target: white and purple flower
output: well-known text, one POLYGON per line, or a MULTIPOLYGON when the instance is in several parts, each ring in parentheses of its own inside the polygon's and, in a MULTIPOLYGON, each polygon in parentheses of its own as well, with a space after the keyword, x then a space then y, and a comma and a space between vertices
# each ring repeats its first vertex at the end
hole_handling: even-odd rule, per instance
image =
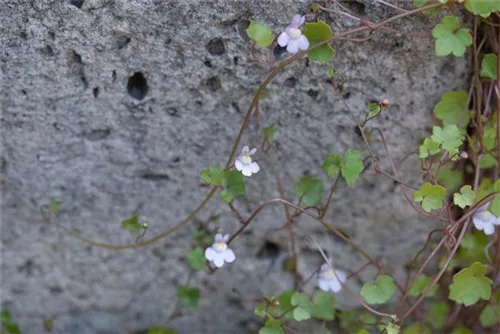
POLYGON ((347 278, 345 273, 339 270, 335 270, 329 263, 324 263, 321 267, 318 276, 318 284, 320 289, 324 291, 331 291, 335 293, 340 292, 342 288, 342 284, 346 282, 347 278))
POLYGON ((256 148, 250 150, 248 146, 244 146, 240 154, 235 161, 235 166, 237 170, 242 172, 243 175, 249 177, 253 174, 257 173, 260 169, 258 164, 252 160, 251 156, 256 153, 256 148))
POLYGON ((278 45, 282 47, 286 47, 287 51, 292 54, 296 54, 299 50, 306 50, 310 45, 308 40, 306 36, 302 34, 302 32, 299 28, 305 21, 305 17, 298 14, 296 14, 293 18, 291 22, 279 36, 277 41, 278 45))
POLYGON ((489 206, 485 205, 476 211, 473 217, 473 222, 477 230, 481 230, 487 235, 493 235, 495 231, 495 225, 500 225, 500 217, 496 217, 489 209, 489 206))
POLYGON ((223 235, 218 233, 215 237, 215 243, 210 247, 205 250, 205 258, 208 260, 213 262, 217 268, 221 268, 225 262, 232 263, 235 259, 235 255, 233 251, 228 247, 227 242, 229 239, 229 234, 223 235))

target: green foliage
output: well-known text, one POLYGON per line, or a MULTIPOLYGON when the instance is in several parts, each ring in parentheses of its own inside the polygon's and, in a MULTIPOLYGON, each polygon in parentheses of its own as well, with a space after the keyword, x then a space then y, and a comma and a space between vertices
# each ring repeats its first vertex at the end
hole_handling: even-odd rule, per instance
POLYGON ((335 68, 330 66, 327 71, 327 76, 330 80, 331 79, 335 78, 337 74, 335 68))
POLYGON ((428 183, 424 183, 420 188, 414 195, 414 200, 421 203, 422 208, 427 212, 431 212, 433 210, 441 209, 443 205, 443 201, 445 200, 446 196, 446 189, 439 185, 435 185, 428 183))
POLYGON ((222 181, 222 187, 225 189, 221 191, 220 196, 221 200, 229 204, 235 197, 240 196, 245 194, 245 188, 244 177, 242 173, 238 171, 233 171, 224 171, 222 181))
POLYGON ((449 288, 450 291, 449 298, 459 304, 464 304, 465 306, 469 306, 475 304, 481 299, 488 300, 491 294, 491 286, 492 282, 489 278, 485 277, 485 266, 478 262, 475 262, 470 266, 462 270, 453 276, 453 281, 449 288))
POLYGON ((439 301, 430 306, 429 313, 426 320, 429 325, 436 330, 441 330, 446 326, 448 315, 450 311, 450 307, 446 301, 439 301))
POLYGON ((197 248, 190 250, 187 255, 187 259, 192 269, 196 270, 200 270, 204 269, 205 265, 205 261, 204 252, 200 247, 197 247, 197 248))
POLYGON ((498 59, 497 55, 492 53, 487 53, 482 60, 481 65, 480 76, 484 78, 488 78, 492 80, 497 80, 498 71, 497 73, 498 66, 498 59))
POLYGON ((370 102, 365 105, 368 112, 367 117, 370 118, 374 118, 379 115, 382 111, 382 109, 380 105, 376 102, 370 102))
POLYGON ((460 22, 457 16, 445 16, 442 20, 432 31, 432 35, 435 39, 435 52, 437 56, 446 56, 450 54, 460 57, 464 55, 467 46, 472 45, 472 37, 469 29, 465 28, 460 28, 460 22))
POLYGON ((462 327, 458 327, 453 330, 451 334, 475 334, 472 331, 466 328, 462 327))
POLYGON ((484 177, 481 181, 476 192, 476 196, 475 203, 478 203, 488 195, 494 192, 493 183, 493 182, 490 178, 484 177))
POLYGON ((18 325, 14 322, 12 320, 10 312, 7 310, 2 310, 0 313, 0 323, 3 330, 4 331, 8 334, 21 334, 21 331, 18 325))
MULTIPOLYGON (((409 291, 409 295, 412 297, 417 297, 419 296, 426 291, 432 282, 433 281, 431 277, 429 277, 424 274, 423 274, 419 276, 411 287, 409 291)), ((434 296, 438 288, 438 286, 436 283, 427 295, 427 297, 431 297, 434 296)))
POLYGON ((395 285, 392 277, 386 275, 378 276, 374 283, 365 283, 361 289, 360 294, 365 300, 369 304, 379 304, 387 302, 391 298, 395 291, 395 285))
POLYGON ((177 332, 175 330, 171 329, 156 327, 149 329, 148 334, 177 334, 177 332))
MULTIPOLYGON (((500 196, 496 196, 491 202, 489 208, 490 212, 497 217, 499 217, 500 215, 500 196)), ((498 195, 500 192, 500 180, 497 180, 494 184, 493 189, 498 195)))
POLYGON ((455 193, 453 199, 455 204, 462 208, 462 209, 473 204, 475 194, 474 193, 471 186, 467 185, 462 187, 461 186, 460 193, 455 193))
POLYGON ((461 90, 459 91, 452 91, 444 93, 441 97, 441 99, 435 107, 434 112, 435 116, 442 121, 444 125, 454 124, 463 129, 469 123, 470 117, 470 113, 467 109, 467 104, 468 96, 466 90, 461 90))
POLYGON ((268 47, 273 41, 275 37, 274 36, 271 29, 265 24, 256 22, 251 22, 249 26, 246 30, 248 36, 259 46, 263 48, 268 47))
POLYGON ((463 173, 460 171, 455 169, 451 169, 441 168, 438 173, 437 178, 438 181, 447 189, 451 191, 455 190, 456 189, 461 185, 464 183, 463 177, 463 173))
POLYGON ((316 206, 321 202, 323 194, 323 183, 320 179, 314 178, 310 176, 303 176, 299 181, 294 184, 294 191, 298 197, 302 197, 302 203, 306 206, 316 206))
POLYGON ((360 157, 361 155, 360 151, 356 150, 349 149, 345 152, 341 167, 341 172, 343 177, 348 185, 354 184, 358 179, 360 175, 364 168, 363 162, 360 157))
POLYGON ((483 17, 487 17, 492 13, 498 11, 500 11, 500 2, 499 2, 495 0, 465 0, 465 8, 471 12, 476 15, 479 15, 483 17))
POLYGON ((313 297, 313 306, 311 314, 314 318, 321 320, 330 321, 334 320, 335 316, 335 302, 334 297, 330 294, 326 292, 322 291, 317 291, 313 297))
POLYGON ((322 167, 326 174, 329 176, 335 175, 339 173, 341 169, 343 159, 341 155, 337 154, 333 154, 329 153, 326 158, 322 165, 322 167))
POLYGON ((431 334, 431 332, 429 328, 425 326, 422 326, 420 323, 416 322, 407 327, 403 332, 403 334, 431 334))
POLYGON ((430 156, 434 155, 440 152, 440 144, 436 142, 430 138, 425 138, 421 146, 420 144, 419 151, 419 158, 426 158, 430 156))
MULTIPOLYGON (((429 0, 413 0, 413 4, 418 8, 422 7, 423 6, 429 2, 429 0)), ((433 8, 423 11, 424 14, 433 15, 439 13, 440 9, 438 6, 437 8, 433 8)))
POLYGON ((49 204, 49 211, 54 214, 57 214, 61 209, 61 201, 56 200, 52 200, 49 204))
POLYGON ((385 328, 385 332, 388 334, 398 334, 400 331, 400 326, 397 325, 391 322, 390 323, 389 322, 385 328))
POLYGON ((313 303, 310 300, 308 295, 304 293, 295 292, 292 296, 291 300, 291 304, 296 307, 292 310, 292 315, 295 321, 299 321, 306 320, 311 318, 311 312, 313 307, 313 303))
POLYGON ((264 327, 260 329, 259 334, 284 334, 280 321, 276 319, 268 319, 266 322, 264 327))
POLYGON ((488 305, 481 311, 480 316, 480 320, 481 326, 485 328, 489 328, 494 326, 499 323, 500 323, 500 304, 495 304, 497 305, 488 305))
POLYGON ((263 129, 265 139, 266 139, 269 144, 272 144, 274 139, 274 135, 276 131, 276 127, 275 128, 274 124, 268 126, 263 129))
POLYGON ((211 184, 217 186, 221 186, 223 181, 224 172, 221 167, 217 166, 212 166, 200 172, 201 178, 205 183, 211 184))
MULTIPOLYGON (((321 20, 317 22, 305 23, 303 33, 308 39, 311 45, 328 40, 332 37, 333 34, 330 26, 321 20)), ((332 61, 334 54, 334 50, 329 44, 325 44, 321 46, 313 49, 308 53, 309 59, 319 61, 323 63, 328 63, 332 61)))
POLYGON ((433 133, 431 139, 437 143, 441 144, 443 149, 447 151, 451 158, 458 154, 458 149, 462 144, 465 137, 463 133, 457 126, 453 124, 449 124, 444 126, 443 128, 436 126, 433 127, 433 133))
POLYGON ((459 259, 471 263, 476 262, 480 262, 485 260, 485 248, 488 242, 488 236, 481 231, 476 231, 473 233, 469 233, 465 235, 461 243, 457 256, 459 259))
POLYGON ((259 304, 254 310, 254 314, 264 317, 266 316, 265 311, 267 306, 268 313, 272 316, 275 317, 281 317, 282 319, 289 320, 293 319, 291 311, 294 307, 291 302, 292 297, 296 291, 290 290, 286 290, 277 297, 272 299, 276 303, 270 303, 266 302, 259 304), (266 305, 269 304, 269 306, 266 305))
MULTIPOLYGON (((363 330, 375 326, 377 323, 377 318, 371 313, 363 311, 349 310, 351 311, 343 310, 339 314, 340 322, 340 327, 348 333, 363 333, 363 330)), ((367 332, 368 334, 371 332, 367 332)))
POLYGON ((142 227, 140 223, 139 222, 139 217, 135 215, 130 218, 122 221, 121 224, 121 228, 125 229, 131 232, 131 233, 135 233, 139 231, 140 231, 141 227, 142 227))
POLYGON ((179 286, 177 290, 177 297, 184 307, 197 307, 199 298, 200 298, 200 290, 197 288, 191 288, 188 286, 179 286))

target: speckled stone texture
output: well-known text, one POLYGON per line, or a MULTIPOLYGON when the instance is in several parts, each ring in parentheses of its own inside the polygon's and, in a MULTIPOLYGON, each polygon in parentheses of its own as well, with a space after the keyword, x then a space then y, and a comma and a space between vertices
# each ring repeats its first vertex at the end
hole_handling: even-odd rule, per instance
MULTIPOLYGON (((236 232, 240 224, 216 197, 188 226, 169 238, 140 250, 110 251, 92 247, 65 235, 61 230, 44 222, 37 210, 54 198, 63 201, 57 222, 92 239, 115 243, 134 243, 133 238, 119 227, 121 221, 136 213, 150 222, 149 236, 166 230, 188 214, 205 196, 208 188, 200 187, 199 171, 216 163, 224 165, 254 91, 269 72, 266 53, 253 50, 245 32, 250 19, 266 22, 278 33, 296 12, 306 13, 308 1, 78 0, 2 0, 0 4, 1 64, 1 95, 2 251, 1 300, 27 334, 42 334, 44 319, 54 319, 54 333, 75 334, 139 333, 152 326, 163 325, 174 304, 177 285, 185 283, 189 270, 185 255, 191 246, 191 231, 196 227, 221 228, 228 233, 236 232)), ((383 130, 395 162, 417 148, 418 139, 430 132, 432 109, 443 92, 463 87, 467 71, 465 60, 434 57, 432 40, 374 33, 372 41, 337 41, 334 65, 339 77, 347 77, 342 91, 334 92, 326 79, 327 67, 303 59, 290 66, 269 85, 269 97, 260 103, 260 131, 253 119, 241 143, 259 148, 262 125, 277 123, 276 146, 267 158, 260 150, 255 157, 263 170, 246 181, 248 196, 235 202, 245 217, 262 201, 278 195, 269 159, 276 163, 289 198, 293 200, 292 183, 306 173, 325 179, 320 166, 327 152, 343 152, 349 147, 362 149, 363 157, 369 156, 347 112, 361 118, 366 101, 388 98, 393 104, 383 116, 370 124, 383 130)), ((273 294, 292 286, 292 275, 282 270, 282 261, 290 254, 286 230, 271 230, 284 224, 282 208, 277 205, 265 208, 245 234, 232 245, 238 260, 213 275, 194 273, 191 282, 203 289, 199 309, 188 309, 168 325, 183 333, 246 333, 249 324, 260 321, 253 313, 254 297, 273 294)), ((402 266, 422 243, 436 222, 421 219, 405 202, 393 181, 377 175, 370 169, 354 187, 341 185, 325 218, 386 264, 389 273, 401 277, 402 266)), ((366 263, 348 246, 309 218, 296 221, 300 273, 305 278, 321 265, 321 257, 305 236, 310 235, 333 257, 338 267, 351 272, 366 263)), ((398 12, 372 0, 342 2, 355 13, 377 22, 398 12)), ((393 28, 416 33, 429 32, 435 24, 430 17, 419 16, 400 20, 393 28)), ((420 174, 415 156, 400 165, 400 173, 407 182, 418 186, 420 174)), ((336 14, 320 14, 338 33, 359 23, 336 14)), ((355 292, 373 273, 367 272, 348 284, 355 292)), ((349 308, 356 304, 343 292, 337 297, 339 304, 349 308)), ((375 152, 384 158, 380 138, 374 133, 372 141, 375 152)), ((311 280, 305 291, 315 289, 311 280)), ((410 9, 410 1, 398 4, 410 9)))

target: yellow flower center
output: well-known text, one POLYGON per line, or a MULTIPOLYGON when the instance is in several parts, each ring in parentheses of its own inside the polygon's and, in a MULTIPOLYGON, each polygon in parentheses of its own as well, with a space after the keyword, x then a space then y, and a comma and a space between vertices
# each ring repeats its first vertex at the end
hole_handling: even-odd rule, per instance
POLYGON ((246 155, 241 158, 241 159, 244 164, 248 165, 252 163, 252 158, 248 155, 246 155))
POLYGON ((289 33, 290 36, 295 39, 300 37, 302 33, 301 32, 299 29, 295 28, 290 28, 288 33, 289 33))
POLYGON ((221 252, 227 249, 227 244, 224 242, 218 242, 214 244, 213 247, 217 252, 221 252))
POLYGON ((324 274, 326 278, 330 280, 334 278, 335 278, 335 271, 331 268, 327 270, 324 274))

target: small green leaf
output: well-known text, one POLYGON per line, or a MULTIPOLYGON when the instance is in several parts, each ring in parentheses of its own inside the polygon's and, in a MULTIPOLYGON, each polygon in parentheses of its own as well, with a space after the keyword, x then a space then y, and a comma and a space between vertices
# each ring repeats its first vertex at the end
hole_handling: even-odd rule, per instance
POLYGON ((481 299, 488 300, 491 294, 491 286, 492 282, 489 278, 485 277, 485 266, 478 262, 475 262, 470 266, 462 270, 453 276, 453 281, 449 288, 450 291, 449 298, 459 304, 464 304, 465 306, 469 306, 475 304, 481 299))
POLYGON ((478 190, 477 188, 475 203, 477 203, 483 199, 488 195, 494 192, 493 183, 492 179, 485 177, 487 178, 483 178, 479 185, 478 190))
POLYGON ((329 153, 326 158, 322 166, 323 169, 328 176, 336 175, 340 172, 342 164, 342 156, 338 154, 333 154, 329 153))
POLYGON ((271 29, 267 25, 263 23, 251 22, 249 26, 246 30, 248 36, 258 45, 263 48, 267 47, 274 41, 274 36, 271 29))
POLYGON ((496 196, 490 203, 489 210, 491 213, 497 217, 500 217, 500 196, 496 196))
POLYGON ((343 177, 348 185, 354 184, 358 179, 360 175, 364 168, 363 162, 360 157, 361 153, 357 150, 349 149, 345 152, 341 167, 341 172, 343 177))
POLYGON ((130 218, 122 221, 121 224, 121 228, 125 229, 131 232, 131 233, 135 233, 141 230, 141 225, 139 222, 139 217, 135 215, 130 218))
MULTIPOLYGON (((307 38, 312 46, 317 43, 325 41, 330 39, 333 34, 330 26, 322 21, 317 21, 319 22, 306 23, 303 30, 303 33, 307 38)), ((313 49, 308 53, 309 59, 319 61, 323 63, 328 63, 332 61, 334 54, 334 50, 329 44, 325 44, 321 46, 313 49)))
POLYGON ((365 105, 368 112, 367 118, 374 118, 379 115, 382 111, 382 109, 380 105, 376 102, 370 102, 365 105))
POLYGON ((472 37, 469 29, 465 28, 460 28, 460 22, 457 16, 445 16, 440 24, 439 24, 432 30, 432 34, 435 39, 435 51, 437 56, 446 56, 450 54, 460 57, 464 55, 467 46, 472 45, 472 37))
POLYGON ((435 185, 428 183, 424 183, 421 187, 414 195, 414 200, 417 202, 421 202, 422 207, 426 212, 430 212, 433 210, 437 210, 442 208, 443 202, 446 198, 446 193, 447 195, 446 189, 439 185, 435 185))
POLYGON ((482 262, 485 258, 485 248, 488 242, 488 236, 481 231, 476 231, 471 234, 469 233, 465 235, 460 245, 459 251, 457 255, 459 259, 470 262, 482 262))
POLYGON ((500 323, 500 304, 495 304, 497 305, 488 305, 484 308, 480 314, 480 320, 481 326, 485 328, 489 328, 494 326, 499 323, 500 323))
POLYGON ((435 107, 434 112, 435 116, 443 122, 443 125, 454 124, 461 128, 465 127, 469 123, 470 117, 470 113, 467 107, 468 94, 464 89, 459 91, 452 91, 444 93, 441 97, 441 99, 435 107))
POLYGON ((238 171, 224 171, 222 181, 222 185, 225 190, 221 191, 220 197, 224 202, 229 203, 236 197, 240 196, 245 194, 245 189, 244 178, 242 173, 238 171))
POLYGON ((265 138, 269 144, 272 144, 274 139, 274 135, 276 131, 276 128, 273 123, 273 125, 268 126, 263 129, 264 134, 265 138))
POLYGON ((0 313, 0 324, 4 331, 5 330, 7 334, 21 334, 21 331, 18 325, 14 322, 13 322, 9 311, 7 310, 2 310, 0 313))
POLYGON ((498 163, 496 158, 490 154, 485 154, 487 155, 483 155, 480 160, 480 168, 485 169, 496 167, 498 163))
POLYGON ((52 200, 49 204, 49 211, 54 214, 58 214, 56 213, 60 212, 61 206, 61 201, 56 200, 52 200))
POLYGON ((286 290, 277 297, 276 299, 278 303, 278 306, 274 307, 273 307, 272 311, 274 316, 280 316, 286 312, 287 312, 283 318, 284 319, 288 320, 293 319, 291 310, 293 306, 291 302, 292 296, 296 293, 292 290, 286 290))
POLYGON ((217 186, 221 186, 222 184, 223 178, 223 174, 224 172, 221 167, 217 166, 212 166, 207 169, 203 170, 200 172, 201 178, 204 182, 217 186))
POLYGON ((386 333, 389 334, 398 334, 400 331, 400 326, 397 325, 391 322, 392 323, 387 324, 387 326, 385 328, 386 333))
POLYGON ((330 321, 334 320, 335 316, 335 302, 334 297, 330 294, 326 292, 322 291, 318 291, 314 294, 313 301, 313 308, 311 314, 314 318, 321 320, 330 321))
POLYGON ((193 249, 188 252, 187 257, 188 262, 190 265, 194 270, 200 270, 204 269, 205 265, 205 261, 204 252, 201 248, 197 247, 197 248, 193 249))
POLYGON ((467 185, 462 187, 461 186, 460 193, 455 193, 453 199, 454 199, 454 203, 463 209, 467 206, 471 206, 473 203, 475 194, 474 193, 471 186, 467 185))
POLYGON ((414 323, 407 327, 403 332, 403 334, 431 334, 431 332, 429 328, 425 326, 421 326, 421 324, 417 322, 418 323, 414 323))
POLYGON ((475 334, 472 331, 466 328, 462 327, 457 327, 459 328, 455 328, 451 333, 452 334, 475 334))
POLYGON ((302 197, 302 201, 305 206, 314 206, 318 205, 321 201, 323 194, 323 183, 320 179, 314 178, 310 176, 303 176, 299 181, 294 184, 294 191, 297 196, 302 197))
POLYGON ((330 79, 332 79, 336 77, 337 73, 335 69, 336 68, 334 68, 330 66, 327 71, 327 77, 330 79))
POLYGON ((149 329, 148 334, 177 334, 177 332, 175 330, 171 329, 156 327, 149 329))
POLYGON ((188 286, 179 286, 177 290, 177 297, 184 307, 195 307, 198 305, 198 301, 200 297, 200 290, 197 288, 191 288, 188 286))
POLYGON ((433 127, 433 133, 431 139, 440 144, 444 150, 448 151, 451 158, 458 154, 458 149, 462 144, 465 137, 463 133, 457 126, 453 124, 449 124, 444 126, 443 128, 436 126, 433 127))
POLYGON ((438 173, 437 178, 438 181, 447 189, 451 191, 455 190, 456 189, 461 185, 464 183, 463 178, 463 172, 457 170, 451 169, 441 168, 438 173))
POLYGON ((311 318, 311 313, 313 305, 310 300, 308 294, 295 292, 292 296, 291 300, 291 304, 296 307, 293 309, 292 313, 294 320, 299 321, 306 320, 311 318))
POLYGON ((280 321, 276 319, 268 319, 265 324, 265 327, 264 327, 260 329, 259 334, 284 334, 280 321))
POLYGON ((266 307, 267 303, 261 303, 257 305, 254 310, 254 314, 255 314, 261 317, 266 317, 266 307))
POLYGON ((497 71, 498 67, 498 60, 497 55, 492 53, 488 53, 483 58, 481 63, 481 67, 480 76, 484 78, 488 78, 492 80, 497 80, 497 75, 498 75, 497 71))
MULTIPOLYGON (((433 280, 432 278, 422 274, 423 275, 419 276, 410 289, 409 294, 412 297, 417 297, 419 296, 428 289, 433 280)), ((427 297, 431 297, 434 296, 438 288, 438 286, 436 283, 427 295, 427 297)))
POLYGON ((450 307, 446 301, 440 301, 435 303, 430 307, 428 316, 426 320, 429 325, 436 330, 441 330, 446 326, 449 312, 450 312, 450 307))
POLYGON ((368 283, 364 284, 361 290, 360 294, 365 300, 369 304, 379 304, 387 302, 391 298, 395 291, 395 285, 392 277, 386 275, 378 276, 374 283, 368 283))
POLYGON ((466 0, 465 3, 465 8, 471 12, 476 15, 479 15, 483 17, 487 17, 492 13, 496 11, 500 11, 500 2, 499 2, 495 0, 466 0))
POLYGON ((435 142, 435 141, 430 138, 425 138, 424 142, 423 143, 419 148, 419 158, 423 159, 436 154, 440 152, 440 144, 435 142))

